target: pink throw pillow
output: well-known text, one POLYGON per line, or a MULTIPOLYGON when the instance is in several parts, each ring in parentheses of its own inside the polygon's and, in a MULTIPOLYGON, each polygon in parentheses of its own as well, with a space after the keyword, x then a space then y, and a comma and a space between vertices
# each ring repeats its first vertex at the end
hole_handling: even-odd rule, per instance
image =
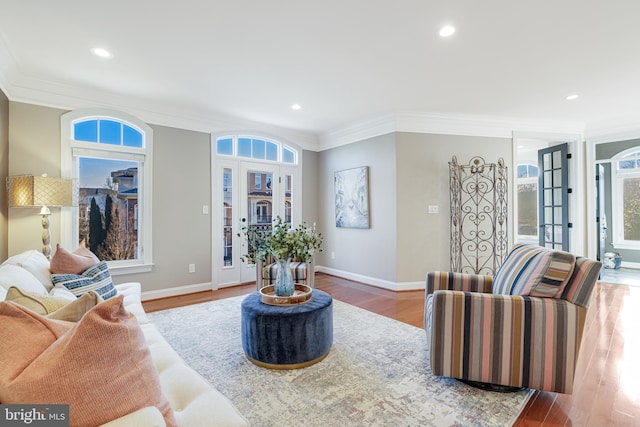
POLYGON ((74 274, 79 275, 91 267, 100 262, 100 261, 90 250, 83 246, 79 247, 72 253, 57 244, 55 253, 51 260, 50 267, 51 274, 74 274))
POLYGON ((163 415, 168 426, 176 426, 175 417, 168 401, 161 391, 159 378, 142 331, 134 316, 125 310, 122 296, 117 296, 94 307, 77 323, 49 319, 14 303, 5 301, 0 302, 0 373, 0 401, 4 404, 69 404, 70 426, 100 425, 148 406, 156 406, 163 415))

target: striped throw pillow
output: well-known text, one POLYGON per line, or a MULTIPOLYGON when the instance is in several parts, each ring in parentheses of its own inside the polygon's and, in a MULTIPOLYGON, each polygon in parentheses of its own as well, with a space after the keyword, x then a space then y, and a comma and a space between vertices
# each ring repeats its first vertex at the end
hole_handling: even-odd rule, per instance
POLYGON ((116 295, 116 290, 113 284, 106 262, 102 261, 97 264, 84 271, 81 275, 67 274, 52 274, 52 280, 55 285, 59 284, 64 286, 72 292, 77 298, 90 291, 94 291, 105 300, 106 300, 116 295))
POLYGON ((533 245, 516 245, 509 254, 495 276, 493 282, 493 294, 499 294, 546 297, 560 298, 564 289, 571 277, 575 264, 575 256, 569 253, 545 248, 533 245))

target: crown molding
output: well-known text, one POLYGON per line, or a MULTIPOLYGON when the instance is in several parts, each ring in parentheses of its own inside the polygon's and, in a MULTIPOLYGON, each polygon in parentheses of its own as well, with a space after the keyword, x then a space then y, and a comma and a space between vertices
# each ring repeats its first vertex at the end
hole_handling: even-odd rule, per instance
POLYGON ((560 134, 582 134, 584 129, 584 122, 568 122, 489 116, 452 114, 446 113, 428 113, 407 111, 383 115, 370 120, 359 122, 346 127, 325 133, 320 136, 320 145, 323 150, 393 132, 404 132, 438 134, 480 136, 488 137, 511 138, 514 132, 540 132, 560 134))
POLYGON ((635 139, 640 139, 640 114, 619 119, 615 121, 601 122, 590 124, 585 131, 585 140, 595 144, 602 143, 635 139))
MULTIPOLYGON (((0 87, 10 101, 19 102, 67 110, 73 110, 83 108, 105 108, 123 111, 133 115, 147 123, 207 133, 212 133, 242 129, 249 129, 279 136, 293 142, 301 148, 314 151, 319 151, 318 137, 314 134, 226 115, 215 112, 195 109, 179 105, 136 98, 101 90, 74 86, 59 82, 54 82, 21 75, 10 76, 6 69, 0 68, 0 87)), ((0 42, 0 63, 6 64, 5 59, 12 60, 0 42)))

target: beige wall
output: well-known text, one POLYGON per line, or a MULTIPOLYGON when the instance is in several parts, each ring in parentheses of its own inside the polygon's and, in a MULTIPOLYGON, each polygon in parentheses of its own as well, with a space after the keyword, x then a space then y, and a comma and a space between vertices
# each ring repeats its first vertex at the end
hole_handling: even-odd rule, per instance
POLYGON ((450 254, 449 164, 454 154, 460 164, 468 164, 472 157, 478 156, 483 157, 486 163, 497 163, 501 156, 511 172, 512 154, 512 139, 468 136, 424 134, 410 133, 398 133, 396 137, 397 143, 397 229, 398 253, 397 260, 398 282, 410 282, 424 279, 428 271, 441 270, 449 271, 450 254), (439 207, 439 214, 427 214, 427 205, 435 205, 439 207))
POLYGON ((358 142, 319 153, 318 180, 319 184, 319 218, 325 238, 325 251, 319 259, 319 264, 354 277, 360 276, 365 282, 391 286, 397 290, 423 282, 427 272, 434 270, 449 270, 450 247, 449 242, 449 177, 448 163, 455 154, 460 162, 466 163, 474 156, 481 156, 488 162, 496 163, 501 156, 511 168, 512 144, 510 139, 410 133, 394 133, 358 142), (370 209, 371 229, 365 230, 336 228, 334 217, 333 175, 335 171, 359 166, 370 166, 370 209), (439 214, 427 214, 427 205, 438 205, 439 214), (337 257, 331 259, 332 250, 337 257))
POLYGON ((318 176, 318 207, 319 229, 325 237, 324 250, 318 260, 318 264, 329 268, 351 273, 353 277, 362 276, 388 282, 396 282, 396 272, 396 172, 395 134, 388 134, 324 151, 319 153, 318 176), (369 199, 370 229, 337 228, 335 224, 334 179, 334 172, 362 166, 369 166, 369 199), (335 252, 335 259, 331 259, 331 252, 335 252))
MULTIPOLYGON (((203 206, 207 205, 211 213, 210 134, 156 125, 151 125, 154 132, 153 167, 154 171, 152 208, 153 222, 153 258, 154 266, 152 272, 114 276, 114 282, 140 281, 145 292, 154 291, 188 285, 207 284, 211 282, 211 216, 203 214, 203 206), (188 273, 188 264, 196 264, 196 273, 188 273)), ((47 173, 51 176, 60 176, 60 117, 67 111, 57 109, 15 102, 5 102, 8 106, 3 113, 8 119, 8 148, 10 159, 5 170, 0 169, 6 175, 47 173)), ((37 208, 13 209, 9 213, 8 227, 9 239, 4 232, 1 240, 8 243, 7 255, 2 258, 41 246, 41 227, 37 208)), ((317 221, 317 153, 305 151, 303 155, 304 168, 303 185, 303 219, 311 223, 317 221)), ((60 243, 60 208, 52 208, 51 224, 52 244, 60 243)), ((0 114, 0 130, 3 129, 2 120, 0 114)), ((3 107, 0 97, 0 113, 3 107)))
POLYGON ((138 281, 142 283, 144 292, 191 284, 211 283, 211 217, 202 213, 204 205, 208 205, 211 213, 210 142, 209 134, 155 125, 151 125, 154 132, 154 137, 153 221, 153 253, 154 267, 153 272, 126 276, 127 281, 138 281), (191 262, 196 265, 196 273, 188 273, 188 266, 191 262))
POLYGON ((8 157, 9 141, 9 103, 5 94, 0 89, 0 262, 4 261, 8 256, 8 213, 6 191, 6 187, 5 182, 8 175, 9 161, 8 157))
MULTIPOLYGON (((211 248, 210 215, 202 215, 202 205, 211 205, 210 176, 210 142, 208 134, 152 125, 154 132, 153 254, 154 267, 151 273, 115 276, 114 282, 141 281, 144 292, 189 284, 209 283, 211 279, 211 248), (188 273, 189 263, 196 263, 196 273, 188 273)), ((9 175, 47 173, 52 176, 60 176, 60 117, 67 111, 23 103, 9 102, 9 175)), ((9 213, 9 256, 41 246, 41 228, 37 209, 24 209, 12 208, 9 213)), ((52 244, 60 242, 60 209, 52 208, 51 224, 52 244)))
MULTIPOLYGON (((60 140, 60 116, 67 111, 17 102, 9 102, 9 175, 33 174, 34 175, 47 174, 54 177, 60 176, 61 145, 60 140)), ((39 208, 11 208, 9 212, 8 255, 11 256, 26 250, 38 249, 42 246, 41 234, 42 230, 40 222, 39 208)), ((52 247, 60 241, 60 208, 51 207, 50 225, 52 247)))

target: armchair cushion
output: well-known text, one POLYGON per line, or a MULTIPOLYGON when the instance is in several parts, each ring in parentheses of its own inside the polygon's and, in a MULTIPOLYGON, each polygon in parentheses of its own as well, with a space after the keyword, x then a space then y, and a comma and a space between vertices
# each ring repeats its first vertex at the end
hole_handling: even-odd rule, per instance
POLYGON ((575 256, 567 252, 552 250, 538 246, 530 245, 516 245, 511 251, 495 275, 493 282, 493 293, 498 294, 549 297, 554 298, 560 298, 572 275, 575 265, 575 256))

